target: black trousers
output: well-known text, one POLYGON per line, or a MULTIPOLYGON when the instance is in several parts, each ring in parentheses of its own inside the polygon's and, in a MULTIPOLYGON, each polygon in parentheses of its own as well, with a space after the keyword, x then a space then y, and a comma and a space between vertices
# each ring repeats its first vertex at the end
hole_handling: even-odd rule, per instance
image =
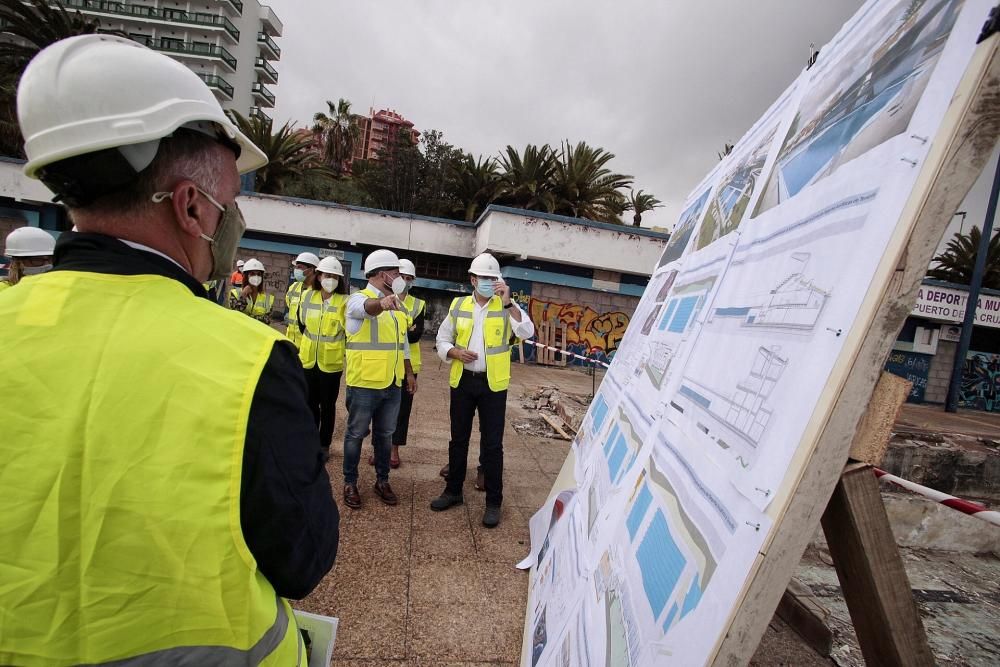
POLYGON ((465 370, 457 387, 450 389, 451 440, 449 444, 449 473, 446 479, 446 494, 461 495, 467 470, 467 457, 474 416, 478 410, 480 429, 480 463, 485 478, 486 506, 500 506, 502 502, 503 470, 503 444, 507 391, 494 392, 489 389, 486 373, 474 374, 465 370))
POLYGON ((305 370, 308 393, 308 402, 320 431, 320 446, 325 450, 329 449, 334 431, 336 404, 340 389, 342 372, 325 373, 316 364, 313 368, 305 370))
POLYGON ((413 401, 413 395, 407 391, 407 383, 404 381, 400 387, 400 405, 395 430, 392 437, 392 445, 397 446, 405 446, 406 444, 409 422, 413 401))

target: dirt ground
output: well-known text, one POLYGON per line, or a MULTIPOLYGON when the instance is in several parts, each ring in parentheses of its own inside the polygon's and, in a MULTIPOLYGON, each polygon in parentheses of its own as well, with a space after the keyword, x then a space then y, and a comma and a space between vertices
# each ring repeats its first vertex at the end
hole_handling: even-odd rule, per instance
MULTIPOLYGON (((369 443, 364 446, 359 484, 364 507, 353 511, 342 504, 342 450, 345 415, 342 389, 328 471, 341 512, 341 542, 336 565, 311 596, 293 604, 297 608, 341 619, 333 661, 334 666, 417 665, 518 665, 529 575, 513 567, 529 550, 528 520, 545 500, 570 447, 536 413, 532 397, 542 387, 552 387, 586 402, 591 395, 592 377, 583 371, 514 364, 504 439, 505 462, 502 524, 492 531, 481 526, 485 496, 472 488, 479 440, 475 429, 470 450, 470 472, 465 489, 465 504, 440 513, 431 512, 429 504, 445 487, 437 471, 446 463, 449 436, 447 370, 425 340, 423 347, 424 362, 412 416, 408 446, 401 450, 402 467, 391 472, 390 481, 401 502, 395 507, 384 506, 373 492, 374 470, 367 462, 369 443)), ((781 619, 774 617, 751 664, 758 665, 812 665, 853 664, 859 656, 838 591, 835 573, 827 563, 806 557, 796 576, 826 585, 823 589, 844 628, 835 633, 843 654, 836 660, 815 654, 781 619)), ((933 410, 906 408, 899 421, 930 430, 941 427, 933 410)), ((964 412, 945 426, 993 430, 997 422, 964 412)), ((933 554, 907 561, 933 567, 933 554)), ((944 661, 953 664, 985 664, 975 658, 944 661)), ((988 567, 995 575, 995 557, 988 567)))

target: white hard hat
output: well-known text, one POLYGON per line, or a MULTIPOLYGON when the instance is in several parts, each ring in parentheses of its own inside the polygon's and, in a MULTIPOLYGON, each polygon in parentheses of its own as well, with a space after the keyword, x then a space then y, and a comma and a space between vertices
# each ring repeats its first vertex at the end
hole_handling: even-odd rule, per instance
POLYGON ((341 264, 337 258, 333 257, 326 257, 318 262, 317 271, 322 273, 333 274, 343 277, 343 269, 341 264))
POLYGON ((26 257, 49 256, 53 255, 55 240, 53 236, 41 229, 35 227, 25 226, 14 230, 6 237, 5 254, 9 257, 26 257))
POLYGON ((264 272, 265 268, 263 264, 259 260, 251 258, 246 261, 243 266, 243 271, 246 272, 255 271, 259 271, 264 272))
POLYGON ((320 262, 319 258, 314 253, 308 252, 303 252, 298 255, 295 259, 295 263, 303 263, 308 264, 314 267, 318 265, 320 262))
POLYGON ((469 269, 469 273, 479 276, 495 278, 497 279, 501 278, 500 266, 495 257, 488 253, 482 253, 473 259, 469 269))
POLYGON ((239 260, 235 263, 238 268, 242 268, 243 267, 245 263, 244 260, 239 260))
POLYGON ((366 275, 369 275, 378 269, 395 268, 400 268, 400 261, 395 253, 386 249, 378 249, 369 254, 364 263, 364 270, 366 275))
MULTIPOLYGON (((39 178, 58 191, 66 176, 46 173, 46 167, 63 160, 116 148, 124 184, 131 180, 128 167, 138 173, 152 162, 161 140, 183 126, 214 136, 240 150, 236 168, 242 173, 267 165, 267 156, 231 123, 209 87, 191 70, 175 60, 128 39, 106 34, 88 34, 60 40, 40 51, 25 68, 17 90, 17 112, 28 161, 24 169, 26 176, 39 178)), ((86 179, 86 168, 79 164, 77 170, 86 179)))
POLYGON ((399 261, 400 274, 409 276, 416 277, 416 272, 414 263, 410 260, 401 258, 399 261))

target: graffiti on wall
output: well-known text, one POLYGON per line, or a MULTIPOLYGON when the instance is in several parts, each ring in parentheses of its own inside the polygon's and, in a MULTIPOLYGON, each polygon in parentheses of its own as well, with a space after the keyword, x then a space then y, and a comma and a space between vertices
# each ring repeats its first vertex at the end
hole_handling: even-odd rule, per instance
POLYGON ((912 386, 906 401, 913 403, 923 403, 929 375, 931 355, 917 353, 906 351, 894 350, 890 355, 884 369, 911 382, 912 386))
POLYGON ((993 412, 1000 412, 1000 361, 1000 354, 994 354, 969 351, 964 365, 959 396, 959 405, 962 407, 993 412))
POLYGON ((609 360, 617 348, 630 322, 630 315, 621 311, 599 313, 589 306, 569 303, 565 303, 530 297, 528 311, 533 322, 537 324, 549 320, 554 320, 567 326, 567 349, 577 354, 593 356, 603 361, 609 360))

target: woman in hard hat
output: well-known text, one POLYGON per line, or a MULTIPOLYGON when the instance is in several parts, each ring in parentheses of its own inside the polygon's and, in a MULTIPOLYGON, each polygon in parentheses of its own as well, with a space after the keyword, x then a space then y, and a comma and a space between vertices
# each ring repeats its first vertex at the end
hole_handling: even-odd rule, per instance
POLYGON ((249 259, 244 263, 243 270, 246 284, 241 288, 233 288, 230 292, 230 309, 239 310, 266 324, 270 322, 274 301, 274 295, 265 291, 263 284, 265 272, 264 265, 258 259, 249 259))
POLYGON ((42 273, 51 269, 55 242, 54 238, 47 232, 38 228, 26 226, 16 229, 7 236, 5 246, 5 255, 11 259, 7 278, 0 282, 0 290, 16 285, 22 277, 42 273))
POLYGON ((310 252, 302 252, 294 260, 293 273, 294 280, 288 288, 285 298, 286 314, 285 320, 287 325, 286 336, 298 347, 300 343, 300 332, 298 324, 298 308, 303 292, 311 288, 315 271, 320 260, 316 255, 310 252))
POLYGON ((335 420, 335 406, 339 393, 345 362, 345 318, 347 294, 347 286, 340 261, 333 257, 326 257, 319 261, 311 281, 304 288, 297 312, 297 323, 301 332, 299 356, 305 370, 308 390, 308 401, 320 429, 320 444, 324 453, 324 460, 328 459, 335 420))

